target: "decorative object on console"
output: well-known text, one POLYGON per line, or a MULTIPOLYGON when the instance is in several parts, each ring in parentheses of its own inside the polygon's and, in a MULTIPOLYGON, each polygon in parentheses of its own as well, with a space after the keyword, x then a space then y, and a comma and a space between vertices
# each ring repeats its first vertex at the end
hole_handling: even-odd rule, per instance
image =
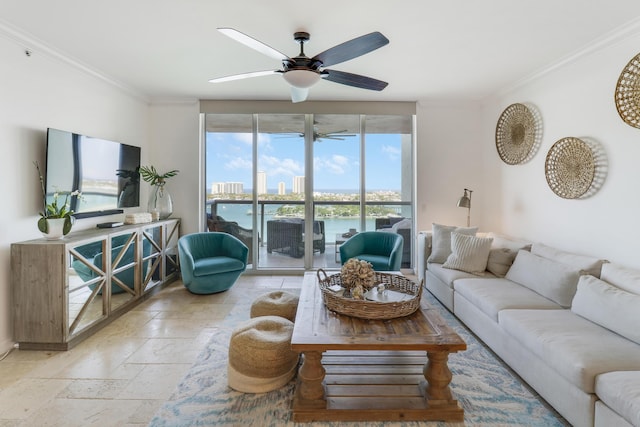
POLYGON ((501 159, 506 163, 512 165, 521 164, 531 159, 536 152, 540 144, 542 136, 542 123, 539 112, 532 106, 519 103, 515 103, 507 107, 502 113, 497 123, 495 135, 496 148, 501 159))
POLYGON ((552 146, 547 155, 545 165, 545 175, 549 186, 554 193, 559 196, 566 199, 574 199, 579 198, 586 194, 593 182, 595 175, 596 164, 593 151, 589 145, 581 139, 573 137, 566 137, 559 140, 552 146))
POLYGON ((457 205, 459 207, 468 208, 467 223, 467 227, 470 227, 470 222, 471 200, 471 195, 473 191, 465 188, 463 196, 458 200, 457 205))
POLYGON ((164 187, 167 179, 178 174, 179 170, 172 170, 163 174, 158 173, 154 166, 142 166, 139 170, 143 180, 155 186, 155 190, 151 192, 148 205, 148 211, 159 216, 159 219, 167 219, 172 213, 172 200, 170 194, 164 187))
POLYGON ((618 113, 624 122, 633 127, 640 128, 640 103, 637 95, 640 88, 640 53, 629 61, 620 74, 615 91, 615 102, 618 113))
POLYGON ((36 160, 34 163, 38 172, 41 188, 43 200, 43 210, 40 214, 40 218, 37 223, 38 228, 46 239, 51 240, 56 240, 60 239, 70 232, 73 224, 73 210, 70 209, 70 198, 80 197, 81 193, 78 191, 67 193, 54 193, 51 203, 47 203, 47 196, 45 188, 44 179, 40 170, 39 164, 36 160), (65 198, 63 203, 59 205, 58 198, 63 194, 65 198))
POLYGON ((139 212, 141 213, 136 213, 126 214, 125 217, 124 223, 127 224, 133 224, 148 223, 152 222, 152 217, 151 213, 145 212, 139 212))

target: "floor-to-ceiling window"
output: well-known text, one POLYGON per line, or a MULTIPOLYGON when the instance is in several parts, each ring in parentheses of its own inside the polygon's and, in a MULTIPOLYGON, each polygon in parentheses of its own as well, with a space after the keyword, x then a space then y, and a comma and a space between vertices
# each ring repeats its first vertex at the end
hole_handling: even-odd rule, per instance
POLYGON ((408 268, 412 266, 414 170, 414 115, 411 111, 400 114, 366 114, 360 111, 333 113, 324 104, 322 112, 257 112, 253 113, 205 112, 205 158, 206 216, 209 229, 234 234, 249 246, 252 260, 251 270, 338 269, 340 265, 338 248, 354 232, 379 229, 402 234, 407 241, 402 267, 408 268))

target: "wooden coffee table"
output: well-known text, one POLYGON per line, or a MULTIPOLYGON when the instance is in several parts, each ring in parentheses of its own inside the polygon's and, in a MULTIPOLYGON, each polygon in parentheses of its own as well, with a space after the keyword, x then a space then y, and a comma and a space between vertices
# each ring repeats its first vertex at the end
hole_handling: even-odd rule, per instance
POLYGON ((447 364, 449 353, 466 350, 466 344, 445 322, 436 310, 423 302, 419 310, 409 316, 388 320, 365 320, 335 313, 325 308, 315 272, 307 272, 304 278, 291 344, 293 350, 303 354, 303 362, 299 369, 293 406, 293 422, 326 421, 430 420, 463 421, 464 411, 453 398, 449 386, 452 376, 447 364))

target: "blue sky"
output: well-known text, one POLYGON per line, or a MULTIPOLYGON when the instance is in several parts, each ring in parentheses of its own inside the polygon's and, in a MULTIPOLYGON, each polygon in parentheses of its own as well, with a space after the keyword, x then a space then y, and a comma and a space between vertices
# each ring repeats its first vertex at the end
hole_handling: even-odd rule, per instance
MULTIPOLYGON (((243 182, 245 191, 251 187, 252 155, 252 134, 207 133, 206 171, 206 185, 209 191, 213 182, 243 182)), ((320 139, 314 145, 315 188, 319 190, 352 190, 358 188, 360 163, 359 154, 359 136, 338 140, 320 139)), ((304 166, 304 143, 302 138, 296 136, 268 134, 259 134, 258 148, 259 170, 267 173, 267 186, 269 190, 276 189, 280 181, 284 182, 288 193, 291 189, 293 177, 305 175, 304 166)), ((367 190, 399 190, 401 177, 400 136, 368 134, 366 142, 367 146, 367 190)))

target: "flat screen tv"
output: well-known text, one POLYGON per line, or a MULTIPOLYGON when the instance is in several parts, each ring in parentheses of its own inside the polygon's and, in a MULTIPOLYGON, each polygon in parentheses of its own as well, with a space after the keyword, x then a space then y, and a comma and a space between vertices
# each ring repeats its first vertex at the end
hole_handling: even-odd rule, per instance
POLYGON ((74 197, 70 199, 72 209, 76 218, 81 218, 122 213, 124 208, 140 206, 140 177, 139 173, 140 161, 140 147, 129 145, 52 128, 48 128, 46 148, 46 177, 45 182, 48 204, 56 193, 70 193, 77 190, 81 193, 81 197, 74 197))

